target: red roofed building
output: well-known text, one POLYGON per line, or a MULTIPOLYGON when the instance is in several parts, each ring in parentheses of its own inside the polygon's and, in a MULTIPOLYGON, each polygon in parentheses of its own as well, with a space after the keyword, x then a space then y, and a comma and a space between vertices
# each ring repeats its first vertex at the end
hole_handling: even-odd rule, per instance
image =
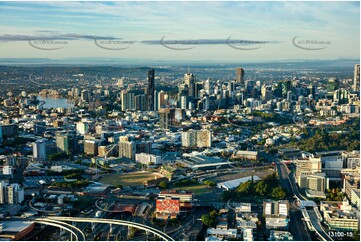
POLYGON ((173 213, 179 214, 180 210, 180 201, 177 199, 157 199, 156 204, 156 211, 160 213, 166 213, 170 214, 173 213))
POLYGON ((177 215, 181 212, 183 212, 191 210, 192 206, 193 197, 193 193, 185 191, 167 190, 169 191, 161 191, 156 201, 156 210, 157 216, 158 218, 165 217, 165 215, 177 215))

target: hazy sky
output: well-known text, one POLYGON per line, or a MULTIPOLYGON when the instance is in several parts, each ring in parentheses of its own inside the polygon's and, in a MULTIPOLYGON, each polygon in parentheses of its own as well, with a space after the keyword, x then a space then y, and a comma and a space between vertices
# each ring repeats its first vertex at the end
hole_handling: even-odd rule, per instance
POLYGON ((212 61, 252 61, 294 59, 316 59, 359 58, 360 48, 360 2, 0 2, 0 58, 57 58, 80 57, 106 57, 161 60, 212 61), (246 46, 244 40, 256 41, 246 46), (322 43, 308 42, 307 41, 323 41, 322 43), (48 42, 40 42, 35 40, 48 40, 48 42), (59 45, 58 41, 66 41, 59 45))

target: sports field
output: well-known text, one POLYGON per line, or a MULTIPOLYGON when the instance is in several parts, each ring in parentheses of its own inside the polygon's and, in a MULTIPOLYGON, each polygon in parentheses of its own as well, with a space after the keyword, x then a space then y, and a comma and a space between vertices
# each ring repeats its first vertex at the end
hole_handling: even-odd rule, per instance
POLYGON ((192 185, 179 187, 175 187, 172 189, 179 190, 186 190, 194 193, 195 195, 199 195, 208 193, 212 193, 212 188, 210 188, 206 185, 202 184, 196 184, 192 185))
POLYGON ((102 176, 99 180, 100 183, 111 185, 134 186, 143 185, 145 181, 157 178, 159 178, 162 176, 153 173, 149 173, 145 172, 143 173, 138 173, 118 174, 112 174, 102 175, 102 176))

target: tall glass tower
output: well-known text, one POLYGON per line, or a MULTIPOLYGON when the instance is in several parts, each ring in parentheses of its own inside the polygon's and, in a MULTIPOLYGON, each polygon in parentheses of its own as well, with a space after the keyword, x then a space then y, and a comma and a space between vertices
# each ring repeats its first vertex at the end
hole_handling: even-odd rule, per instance
POLYGON ((147 95, 147 99, 148 111, 154 111, 154 93, 155 89, 154 76, 154 69, 150 69, 148 72, 148 82, 147 95))

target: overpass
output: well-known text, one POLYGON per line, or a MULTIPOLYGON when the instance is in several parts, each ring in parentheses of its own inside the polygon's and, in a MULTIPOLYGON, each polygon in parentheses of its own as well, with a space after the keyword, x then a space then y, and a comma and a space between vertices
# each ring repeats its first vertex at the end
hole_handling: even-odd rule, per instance
POLYGON ((33 221, 36 223, 51 226, 61 228, 59 229, 63 229, 70 233, 71 237, 70 241, 71 240, 72 241, 73 236, 75 237, 75 241, 86 241, 86 237, 84 233, 78 228, 77 227, 61 221, 55 221, 51 219, 43 218, 38 218, 33 221))
POLYGON ((91 218, 71 217, 56 217, 50 216, 52 217, 46 217, 46 219, 48 219, 52 221, 73 222, 90 223, 97 223, 108 224, 111 226, 112 224, 117 225, 132 227, 152 233, 166 241, 174 241, 172 237, 171 237, 165 233, 154 228, 143 224, 133 222, 122 220, 107 219, 95 218, 91 218))

